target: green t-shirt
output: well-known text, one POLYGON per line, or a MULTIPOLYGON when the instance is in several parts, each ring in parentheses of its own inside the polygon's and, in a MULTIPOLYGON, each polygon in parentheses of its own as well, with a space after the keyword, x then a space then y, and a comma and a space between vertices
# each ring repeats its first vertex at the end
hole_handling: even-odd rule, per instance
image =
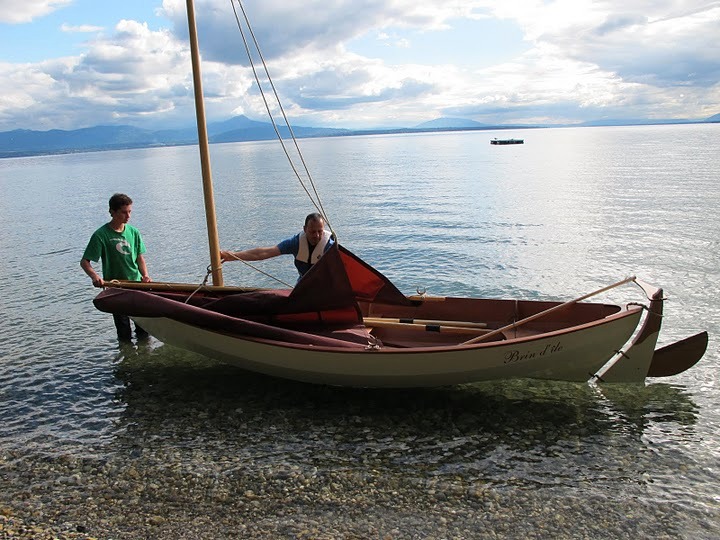
POLYGON ((137 260, 139 255, 145 253, 146 249, 139 230, 126 223, 123 233, 118 233, 112 229, 109 224, 105 224, 94 232, 83 254, 83 258, 95 262, 102 259, 102 271, 104 280, 119 279, 123 280, 140 281, 142 276, 139 270, 137 260))

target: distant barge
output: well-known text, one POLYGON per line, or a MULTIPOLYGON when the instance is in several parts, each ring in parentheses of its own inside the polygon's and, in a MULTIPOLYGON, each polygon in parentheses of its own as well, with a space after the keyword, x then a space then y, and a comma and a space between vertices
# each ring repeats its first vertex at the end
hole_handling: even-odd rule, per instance
POLYGON ((512 138, 508 139, 499 139, 495 138, 490 141, 491 144, 498 145, 520 144, 524 144, 524 140, 522 139, 516 139, 512 138))

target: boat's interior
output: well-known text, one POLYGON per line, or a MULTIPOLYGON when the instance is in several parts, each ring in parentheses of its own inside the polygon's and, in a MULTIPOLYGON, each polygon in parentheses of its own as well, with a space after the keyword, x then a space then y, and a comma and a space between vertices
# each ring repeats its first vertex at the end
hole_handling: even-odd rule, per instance
POLYGON ((416 299, 413 306, 401 306, 373 303, 360 303, 367 328, 386 346, 397 347, 440 346, 457 345, 477 338, 482 343, 540 334, 591 322, 619 312, 621 308, 616 305, 593 303, 579 303, 571 304, 535 319, 498 333, 494 332, 562 304, 558 302, 525 301, 442 297, 425 297, 416 299))

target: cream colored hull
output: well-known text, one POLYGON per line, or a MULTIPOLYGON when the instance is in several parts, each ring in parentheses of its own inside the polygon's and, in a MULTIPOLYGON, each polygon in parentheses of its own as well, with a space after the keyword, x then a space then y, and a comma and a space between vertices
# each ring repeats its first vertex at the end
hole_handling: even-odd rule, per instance
POLYGON ((140 325, 164 343, 222 360, 254 372, 306 382, 355 387, 427 387, 512 378, 532 378, 569 381, 587 381, 614 356, 632 336, 639 323, 641 310, 636 309, 611 316, 599 322, 532 337, 453 347, 387 348, 359 350, 326 348, 244 339, 206 330, 166 318, 135 318, 140 325))

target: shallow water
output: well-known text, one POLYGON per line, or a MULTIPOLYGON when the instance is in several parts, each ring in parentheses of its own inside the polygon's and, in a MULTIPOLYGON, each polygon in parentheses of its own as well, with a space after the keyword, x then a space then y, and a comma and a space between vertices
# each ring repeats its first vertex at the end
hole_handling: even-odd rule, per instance
MULTIPOLYGON (((590 538, 597 537, 716 538, 720 533, 720 412, 718 394, 719 206, 718 125, 530 130, 504 135, 526 138, 524 146, 491 147, 492 131, 300 141, 340 242, 380 269, 407 294, 424 287, 432 294, 571 299, 633 274, 665 288, 668 299, 660 346, 707 328, 711 344, 701 363, 682 375, 634 387, 512 381, 423 390, 381 391, 318 387, 254 375, 156 342, 118 349, 110 317, 91 308, 94 291, 77 264, 88 237, 107 217, 106 200, 113 191, 127 191, 135 200, 132 222, 142 230, 154 279, 202 281, 208 257, 196 148, 184 147, 0 160, 1 288, 0 401, 0 511, 66 534, 81 531, 98 538, 181 537, 413 538, 464 537, 590 538)), ((271 143, 212 145, 221 245, 233 249, 273 244, 294 232, 310 210, 271 143)), ((226 283, 273 286, 266 278, 240 266, 225 265, 226 283)), ((289 282, 295 281, 289 259, 264 262, 262 268, 289 282)), ((643 300, 624 288, 606 295, 612 301, 643 300)))

